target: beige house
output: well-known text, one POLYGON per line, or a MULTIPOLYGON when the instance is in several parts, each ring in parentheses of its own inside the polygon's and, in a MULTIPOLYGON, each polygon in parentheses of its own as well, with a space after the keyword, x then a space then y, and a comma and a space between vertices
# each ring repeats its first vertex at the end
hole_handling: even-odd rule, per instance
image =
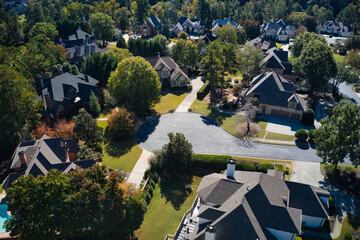
POLYGON ((328 21, 321 24, 316 27, 316 31, 320 32, 321 33, 325 33, 337 35, 343 37, 349 37, 352 33, 353 35, 353 30, 351 26, 348 26, 346 25, 342 22, 338 22, 335 20, 331 21, 328 21))
POLYGON ((167 85, 172 88, 177 87, 185 87, 189 84, 189 79, 187 73, 187 68, 185 67, 181 67, 177 64, 175 62, 173 59, 167 56, 162 57, 158 56, 159 57, 152 57, 146 58, 146 62, 147 61, 151 64, 153 68, 158 74, 160 78, 160 80, 163 85, 167 85))
POLYGON ((241 93, 242 96, 245 100, 250 97, 255 97, 259 99, 258 114, 272 115, 297 120, 301 120, 303 112, 305 111, 306 105, 304 99, 295 93, 295 86, 292 82, 287 80, 277 73, 273 72, 266 72, 257 76, 252 80, 250 88, 245 90, 241 93))

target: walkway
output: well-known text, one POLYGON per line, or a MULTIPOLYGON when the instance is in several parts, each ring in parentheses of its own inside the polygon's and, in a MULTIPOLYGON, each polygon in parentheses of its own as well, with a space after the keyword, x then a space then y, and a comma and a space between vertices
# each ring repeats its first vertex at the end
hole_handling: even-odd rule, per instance
POLYGON ((152 154, 152 153, 144 149, 143 150, 143 151, 129 176, 127 180, 128 183, 132 183, 138 186, 139 187, 143 178, 145 172, 149 166, 149 160, 152 154))
POLYGON ((183 100, 178 107, 175 112, 188 112, 188 108, 189 109, 196 98, 197 97, 197 93, 199 90, 204 84, 201 79, 201 77, 197 77, 197 78, 191 81, 192 89, 183 100))
POLYGON ((246 141, 238 138, 228 133, 220 127, 216 121, 208 117, 195 113, 180 113, 166 114, 162 115, 157 119, 149 123, 143 124, 136 133, 136 139, 140 146, 149 151, 153 151, 159 149, 169 141, 167 134, 170 132, 178 132, 183 133, 188 140, 193 146, 193 152, 200 154, 223 154, 237 156, 242 156, 264 158, 290 160, 302 161, 319 162, 323 160, 316 155, 316 150, 308 147, 301 146, 301 148, 293 146, 266 144, 246 141))

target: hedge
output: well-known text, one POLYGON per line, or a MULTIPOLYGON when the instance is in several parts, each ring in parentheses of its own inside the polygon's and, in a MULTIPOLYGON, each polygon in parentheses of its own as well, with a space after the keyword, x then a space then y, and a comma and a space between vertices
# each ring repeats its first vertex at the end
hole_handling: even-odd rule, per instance
POLYGON ((305 126, 313 126, 314 124, 315 115, 314 111, 310 108, 308 108, 308 110, 307 108, 303 114, 301 121, 305 126))
POLYGON ((257 171, 265 173, 267 173, 268 169, 274 169, 274 166, 272 164, 266 163, 262 163, 264 164, 258 164, 257 167, 257 171))
POLYGON ((300 129, 296 131, 295 136, 298 140, 303 141, 307 140, 308 136, 307 130, 303 129, 300 129))
POLYGON ((317 130, 314 129, 312 129, 308 131, 308 135, 310 140, 314 140, 315 138, 315 131, 317 130))
POLYGON ((217 155, 197 154, 193 154, 192 159, 192 166, 195 167, 207 169, 216 171, 220 171, 226 169, 227 165, 227 161, 232 157, 228 155, 217 155))
POLYGON ((209 93, 211 86, 209 81, 206 81, 205 83, 200 89, 197 93, 197 99, 202 100, 203 100, 208 93, 209 93))
POLYGON ((236 168, 237 170, 248 171, 256 171, 256 167, 255 164, 251 163, 243 162, 237 162, 236 164, 236 168))

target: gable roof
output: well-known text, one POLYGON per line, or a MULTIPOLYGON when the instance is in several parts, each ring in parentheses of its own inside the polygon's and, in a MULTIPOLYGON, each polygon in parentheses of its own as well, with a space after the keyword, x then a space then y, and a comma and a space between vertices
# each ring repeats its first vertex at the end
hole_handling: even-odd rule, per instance
POLYGON ((245 43, 246 46, 257 47, 263 50, 264 51, 266 51, 277 46, 276 45, 274 42, 267 40, 261 36, 258 37, 253 39, 245 43))
POLYGON ((86 32, 81 30, 81 28, 79 29, 77 29, 74 34, 68 36, 65 40, 69 40, 69 41, 73 40, 77 40, 81 39, 81 40, 89 38, 93 38, 94 36, 86 32))
POLYGON ((19 144, 13 155, 10 169, 16 169, 23 167, 18 152, 23 151, 25 155, 27 163, 25 167, 25 170, 9 174, 1 187, 6 191, 18 177, 32 175, 36 177, 40 175, 46 175, 51 169, 56 169, 62 172, 69 172, 73 170, 77 167, 86 168, 93 166, 95 162, 92 159, 69 162, 67 151, 69 149, 68 144, 72 145, 76 144, 76 146, 71 146, 72 150, 77 149, 77 142, 76 139, 71 139, 63 140, 59 138, 50 138, 44 134, 42 138, 34 141, 23 142, 19 144))
POLYGON ((67 48, 66 51, 67 51, 66 58, 70 60, 76 57, 78 57, 82 58, 83 61, 86 61, 86 58, 92 54, 96 53, 100 53, 100 54, 104 53, 110 49, 106 48, 100 49, 97 45, 96 43, 80 43, 82 44, 69 48, 67 48))
POLYGON ((156 30, 161 30, 163 23, 160 19, 153 15, 151 15, 146 21, 146 22, 149 26, 158 29, 156 30))
POLYGON ((215 196, 219 199, 214 202, 223 202, 219 207, 213 206, 201 205, 197 217, 210 221, 210 223, 196 225, 191 239, 201 240, 205 240, 205 228, 207 224, 216 227, 216 239, 233 239, 246 240, 250 239, 269 240, 277 239, 267 229, 272 229, 297 234, 301 233, 301 225, 302 215, 324 218, 328 218, 328 210, 325 204, 321 201, 320 196, 329 196, 329 192, 304 184, 300 184, 283 180, 266 174, 255 172, 234 171, 234 180, 227 179, 226 174, 218 174, 216 173, 205 176, 202 180, 197 191, 202 202, 207 200, 202 197, 215 196), (234 192, 227 200, 223 201, 223 193, 228 196, 230 192, 234 192), (234 185, 227 182, 238 182, 240 187, 234 190, 234 185), (228 187, 230 190, 223 190, 228 187), (304 196, 300 196, 304 192, 304 196))
POLYGON ((187 71, 187 69, 185 72, 186 67, 180 67, 171 57, 167 56, 163 56, 163 57, 158 56, 156 57, 149 57, 145 59, 145 60, 149 62, 154 69, 156 69, 160 66, 162 65, 169 69, 171 71, 170 80, 173 80, 179 73, 187 78, 188 78, 187 71))
POLYGON ((265 72, 253 78, 251 85, 253 86, 243 93, 244 98, 253 94, 258 94, 260 103, 282 107, 288 107, 288 102, 294 98, 298 104, 295 109, 304 111, 306 107, 305 101, 301 97, 295 93, 295 87, 293 83, 287 80, 278 74, 274 72, 265 72))
POLYGON ((231 25, 237 28, 241 28, 240 24, 236 22, 235 21, 228 18, 223 18, 225 19, 216 19, 212 24, 213 29, 217 24, 220 27, 227 25, 231 25))

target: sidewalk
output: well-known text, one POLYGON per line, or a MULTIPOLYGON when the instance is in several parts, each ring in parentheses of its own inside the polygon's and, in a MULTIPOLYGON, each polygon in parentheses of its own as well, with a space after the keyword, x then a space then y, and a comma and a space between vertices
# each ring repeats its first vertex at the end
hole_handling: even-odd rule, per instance
POLYGON ((143 150, 143 151, 129 176, 127 180, 128 183, 132 183, 138 186, 139 187, 144 175, 144 173, 147 169, 149 166, 149 160, 152 155, 152 153, 144 149, 143 150))
POLYGON ((195 79, 191 81, 192 89, 183 100, 178 107, 175 112, 188 112, 188 108, 189 109, 196 98, 197 97, 197 93, 204 84, 202 81, 200 76, 195 79))
POLYGON ((277 140, 265 139, 255 138, 255 141, 258 142, 263 143, 274 144, 285 145, 296 146, 295 142, 293 141, 285 141, 277 140))

